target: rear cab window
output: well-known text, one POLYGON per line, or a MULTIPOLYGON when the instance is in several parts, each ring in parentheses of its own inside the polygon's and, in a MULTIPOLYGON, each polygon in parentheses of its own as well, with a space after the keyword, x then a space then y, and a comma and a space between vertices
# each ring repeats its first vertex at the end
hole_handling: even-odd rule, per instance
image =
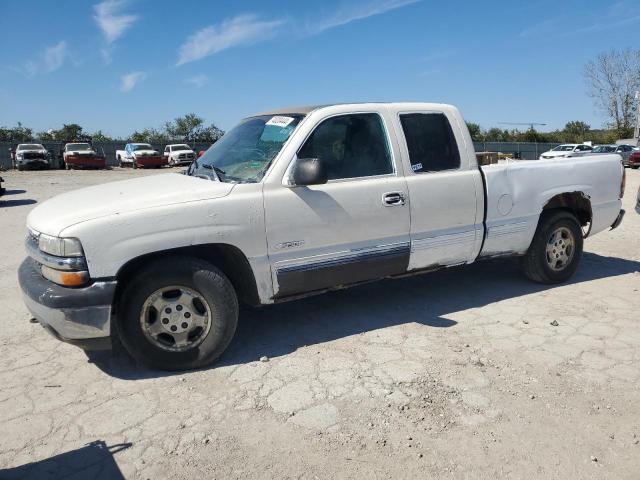
POLYGON ((455 136, 448 119, 443 113, 423 112, 425 113, 401 113, 399 116, 407 147, 411 168, 414 173, 429 173, 459 169, 461 165, 460 154, 455 136))

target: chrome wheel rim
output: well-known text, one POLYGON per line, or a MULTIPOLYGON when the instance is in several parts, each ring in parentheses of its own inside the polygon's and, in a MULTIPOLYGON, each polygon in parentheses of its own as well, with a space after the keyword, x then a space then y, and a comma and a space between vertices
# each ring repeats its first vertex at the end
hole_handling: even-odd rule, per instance
POLYGON ((554 271, 560 271, 566 268, 570 263, 574 255, 575 249, 575 241, 573 233, 567 227, 560 227, 553 231, 547 243, 546 250, 546 257, 549 267, 554 271))
POLYGON ((152 344, 164 350, 175 352, 182 352, 195 348, 205 339, 211 328, 211 309, 202 295, 194 290, 183 286, 168 286, 157 290, 147 297, 143 305, 140 316, 140 324, 144 335, 152 344))

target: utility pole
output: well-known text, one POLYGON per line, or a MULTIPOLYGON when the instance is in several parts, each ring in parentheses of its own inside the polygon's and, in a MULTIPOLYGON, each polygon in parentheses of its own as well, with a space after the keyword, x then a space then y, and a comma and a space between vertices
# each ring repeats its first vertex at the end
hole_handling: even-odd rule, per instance
POLYGON ((636 91, 635 93, 636 105, 636 125, 634 131, 634 138, 636 139, 636 143, 640 146, 640 91, 636 91))

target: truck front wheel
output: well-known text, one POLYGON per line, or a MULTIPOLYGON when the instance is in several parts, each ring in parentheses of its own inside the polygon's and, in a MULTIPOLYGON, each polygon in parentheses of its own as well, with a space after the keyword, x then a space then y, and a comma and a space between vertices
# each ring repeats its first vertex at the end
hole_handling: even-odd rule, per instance
POLYGON ((117 321, 117 330, 123 345, 134 358, 150 366, 166 370, 181 370, 197 368, 211 364, 222 354, 229 344, 235 332, 238 319, 238 300, 233 286, 224 274, 212 264, 198 259, 181 257, 146 266, 128 282, 118 304, 117 321))
POLYGON ((542 213, 535 235, 527 253, 522 260, 523 271, 528 278, 538 283, 549 284, 561 283, 571 277, 577 268, 582 256, 583 248, 583 237, 581 228, 575 216, 568 212, 555 210, 542 213))

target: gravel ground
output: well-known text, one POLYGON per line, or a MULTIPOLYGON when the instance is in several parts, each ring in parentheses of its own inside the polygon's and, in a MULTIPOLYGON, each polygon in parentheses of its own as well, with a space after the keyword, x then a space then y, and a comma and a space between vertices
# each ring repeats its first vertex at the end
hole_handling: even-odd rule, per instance
POLYGON ((91 354, 52 339, 38 324, 32 324, 20 298, 15 272, 23 256, 24 218, 35 204, 73 188, 158 172, 115 169, 101 172, 3 172, 9 194, 0 200, 0 308, 0 477, 56 478, 75 473, 78 478, 300 478, 480 478, 637 479, 640 475, 640 315, 640 216, 633 209, 640 180, 640 171, 627 171, 626 218, 618 230, 602 233, 587 241, 583 263, 570 283, 550 288, 531 283, 520 276, 517 260, 494 261, 400 280, 385 281, 296 302, 241 312, 239 331, 229 350, 212 369, 173 375, 136 366, 123 352, 91 354))

